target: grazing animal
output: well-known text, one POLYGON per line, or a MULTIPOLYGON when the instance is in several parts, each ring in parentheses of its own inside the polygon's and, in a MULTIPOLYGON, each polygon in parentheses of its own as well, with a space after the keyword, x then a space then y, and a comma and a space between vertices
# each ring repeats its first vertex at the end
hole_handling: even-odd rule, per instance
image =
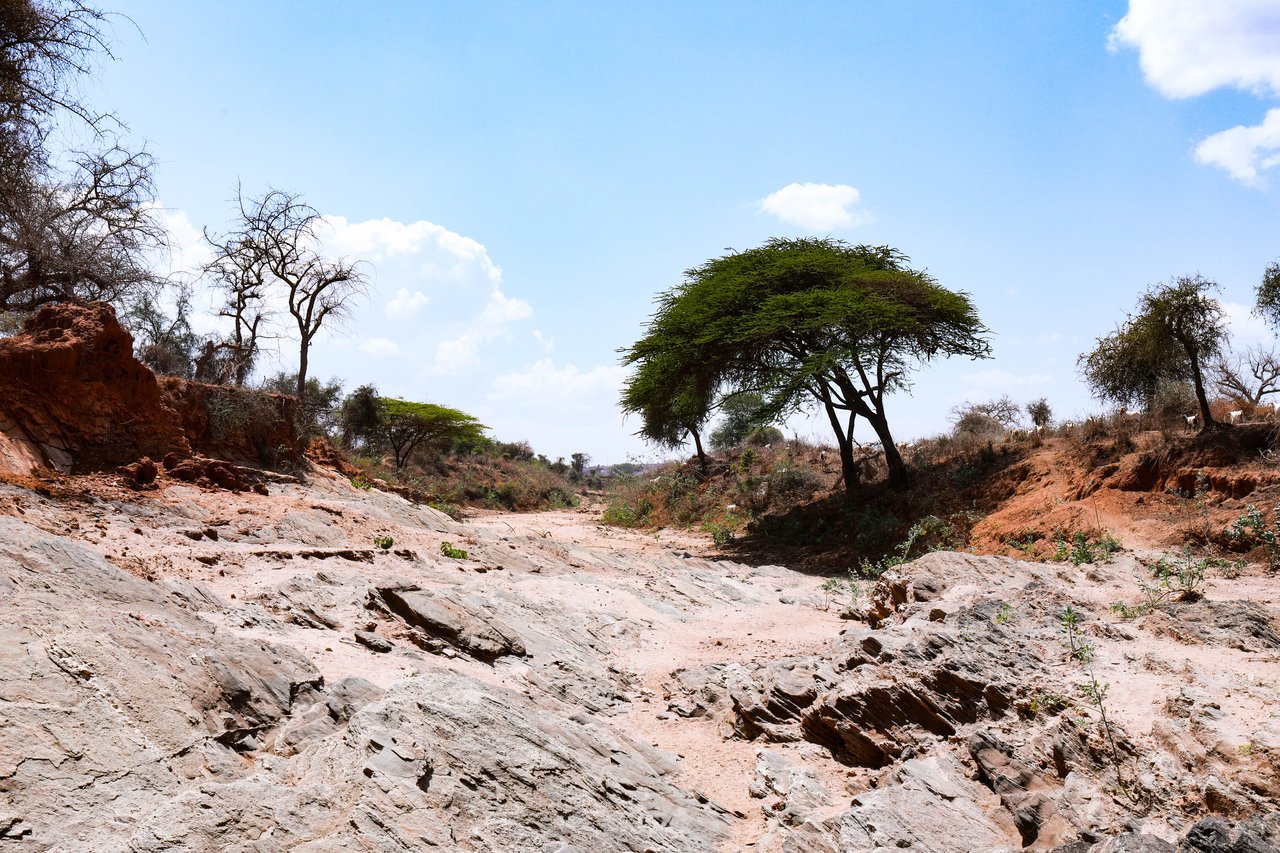
POLYGON ((1234 410, 1227 413, 1230 423, 1234 425, 1239 419, 1242 416, 1243 412, 1242 410, 1234 410))
POLYGON ((1141 410, 1124 410, 1123 414, 1128 417, 1132 418, 1136 418, 1141 417, 1142 413, 1141 410))
POLYGON ((1197 418, 1197 414, 1195 414, 1185 416, 1185 417, 1189 430, 1194 428, 1195 422, 1197 418))
POLYGON ((1035 431, 1038 436, 1043 435, 1044 429, 1044 425, 1035 425, 1035 431))

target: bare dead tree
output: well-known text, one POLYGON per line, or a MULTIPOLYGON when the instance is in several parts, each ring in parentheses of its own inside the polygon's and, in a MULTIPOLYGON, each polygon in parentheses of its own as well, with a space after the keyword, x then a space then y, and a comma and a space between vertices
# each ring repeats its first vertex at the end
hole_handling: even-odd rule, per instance
POLYGON ((0 189, 0 310, 28 310, 50 302, 76 298, 119 302, 124 293, 158 281, 147 260, 147 254, 166 245, 167 237, 152 205, 151 160, 149 155, 114 146, 103 152, 80 155, 71 174, 60 180, 42 180, 9 175, 6 186, 0 189))
POLYGON ((204 270, 223 294, 224 300, 218 314, 232 322, 231 336, 208 353, 208 360, 229 360, 227 381, 243 387, 259 355, 259 339, 270 316, 267 299, 272 278, 267 255, 261 248, 247 224, 252 221, 254 215, 238 187, 237 194, 240 228, 222 237, 212 237, 206 228, 204 236, 215 256, 204 270))
POLYGON ((296 194, 271 189, 258 199, 240 199, 240 222, 233 241, 237 249, 255 264, 261 264, 268 286, 284 295, 288 312, 295 322, 299 335, 299 365, 297 375, 297 396, 304 405, 310 347, 320 330, 346 318, 352 302, 367 291, 367 277, 358 263, 344 258, 332 259, 323 254, 317 232, 322 225, 321 215, 296 194))
POLYGON ((1256 406, 1260 404, 1265 396, 1280 392, 1280 359, 1274 347, 1268 348, 1261 345, 1252 345, 1241 353, 1229 352, 1209 365, 1210 378, 1218 392, 1233 399, 1256 406))
POLYGON ((29 310, 51 301, 74 298, 120 301, 122 296, 141 285, 155 283, 145 255, 165 244, 165 234, 153 212, 152 159, 143 151, 131 151, 113 139, 112 131, 124 127, 113 115, 94 112, 77 97, 73 84, 90 69, 95 57, 112 55, 102 32, 105 14, 83 3, 52 0, 5 0, 0 3, 0 310, 29 310), (103 145, 101 150, 51 156, 48 138, 67 114, 83 122, 103 145))

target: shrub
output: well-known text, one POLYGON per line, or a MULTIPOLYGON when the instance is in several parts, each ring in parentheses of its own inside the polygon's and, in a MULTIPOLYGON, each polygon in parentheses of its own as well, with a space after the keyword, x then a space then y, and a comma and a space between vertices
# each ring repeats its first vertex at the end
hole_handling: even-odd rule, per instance
POLYGON ((454 547, 450 542, 445 541, 440 544, 440 553, 447 558, 456 559, 467 559, 469 553, 465 550, 454 547))

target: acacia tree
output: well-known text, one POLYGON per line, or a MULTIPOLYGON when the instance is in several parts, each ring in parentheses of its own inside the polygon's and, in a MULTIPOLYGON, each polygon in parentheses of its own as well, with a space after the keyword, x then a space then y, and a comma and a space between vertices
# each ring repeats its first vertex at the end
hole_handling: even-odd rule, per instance
POLYGON ((321 250, 317 233, 323 221, 318 211, 301 201, 298 195, 272 189, 259 198, 247 200, 239 193, 239 216, 236 228, 228 235, 214 243, 222 249, 212 264, 232 278, 237 298, 246 298, 262 289, 273 289, 281 294, 299 333, 299 365, 296 377, 297 397, 304 400, 310 348, 319 330, 347 317, 352 301, 366 292, 367 279, 358 262, 326 257, 321 250), (255 284, 257 275, 263 275, 263 285, 255 284))
POLYGON ((719 379, 709 366, 685 359, 677 341, 667 340, 668 348, 662 349, 663 341, 640 342, 624 355, 624 364, 637 366, 624 385, 620 404, 624 413, 641 415, 641 429, 636 433, 655 445, 673 449, 683 446, 687 438, 693 438, 699 463, 699 470, 706 475, 709 465, 701 440, 701 434, 713 408, 714 391, 719 379))
POLYGON ((1081 371, 1096 397, 1123 405, 1139 404, 1150 408, 1155 395, 1162 383, 1188 381, 1193 385, 1202 425, 1201 434, 1217 427, 1209 407, 1204 380, 1204 366, 1222 351, 1227 335, 1224 315, 1220 303, 1209 294, 1219 288, 1215 282, 1197 275, 1177 277, 1166 284, 1151 287, 1140 298, 1137 311, 1110 335, 1098 339, 1096 347, 1078 359, 1081 371))
POLYGON ((835 239, 774 239, 759 248, 728 254, 685 272, 685 281, 662 295, 646 335, 629 350, 625 360, 642 362, 658 353, 677 351, 679 364, 697 367, 699 379, 694 385, 705 416, 717 390, 759 392, 766 403, 761 415, 775 417, 816 405, 826 414, 838 442, 846 491, 856 487, 860 474, 852 443, 856 418, 865 418, 881 442, 891 485, 906 486, 910 475, 890 432, 885 406, 886 395, 908 387, 911 370, 940 356, 957 354, 979 359, 990 355, 987 333, 968 295, 943 288, 926 273, 910 269, 906 255, 890 247, 853 246, 835 239))
POLYGON ((459 410, 434 404, 412 402, 394 398, 378 398, 380 413, 378 429, 381 438, 392 451, 396 469, 406 467, 418 447, 431 446, 442 449, 453 443, 480 440, 487 428, 474 417, 459 410))

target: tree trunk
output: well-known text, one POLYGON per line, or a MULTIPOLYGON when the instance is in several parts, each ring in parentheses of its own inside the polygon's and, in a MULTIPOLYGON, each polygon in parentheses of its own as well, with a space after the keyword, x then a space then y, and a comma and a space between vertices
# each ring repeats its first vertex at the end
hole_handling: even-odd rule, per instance
POLYGON ((699 471, 705 479, 709 471, 709 464, 702 445, 699 432, 697 430, 690 428, 689 433, 693 438, 699 462, 699 471))
POLYGON ((894 442, 884 416, 878 414, 873 417, 866 417, 882 444, 888 475, 888 483, 892 488, 899 489, 907 487, 910 483, 910 475, 905 463, 894 442))
POLYGON ((1219 426, 1212 416, 1203 382, 1201 368, 1196 352, 1190 352, 1190 359, 1193 375, 1193 382, 1202 421, 1202 426, 1199 432, 1203 434, 1219 426))
MULTIPOLYGON (((846 496, 852 495, 859 484, 861 479, 861 467, 857 463, 853 454, 852 430, 844 427, 833 404, 827 400, 823 400, 824 406, 836 437, 841 463, 842 480, 845 488, 846 496)), ((856 416, 849 414, 850 419, 856 416)))
POLYGON ((306 382, 308 366, 309 342, 304 340, 301 345, 300 350, 300 358, 297 378, 296 395, 298 399, 300 409, 304 409, 306 405, 305 396, 306 382))

